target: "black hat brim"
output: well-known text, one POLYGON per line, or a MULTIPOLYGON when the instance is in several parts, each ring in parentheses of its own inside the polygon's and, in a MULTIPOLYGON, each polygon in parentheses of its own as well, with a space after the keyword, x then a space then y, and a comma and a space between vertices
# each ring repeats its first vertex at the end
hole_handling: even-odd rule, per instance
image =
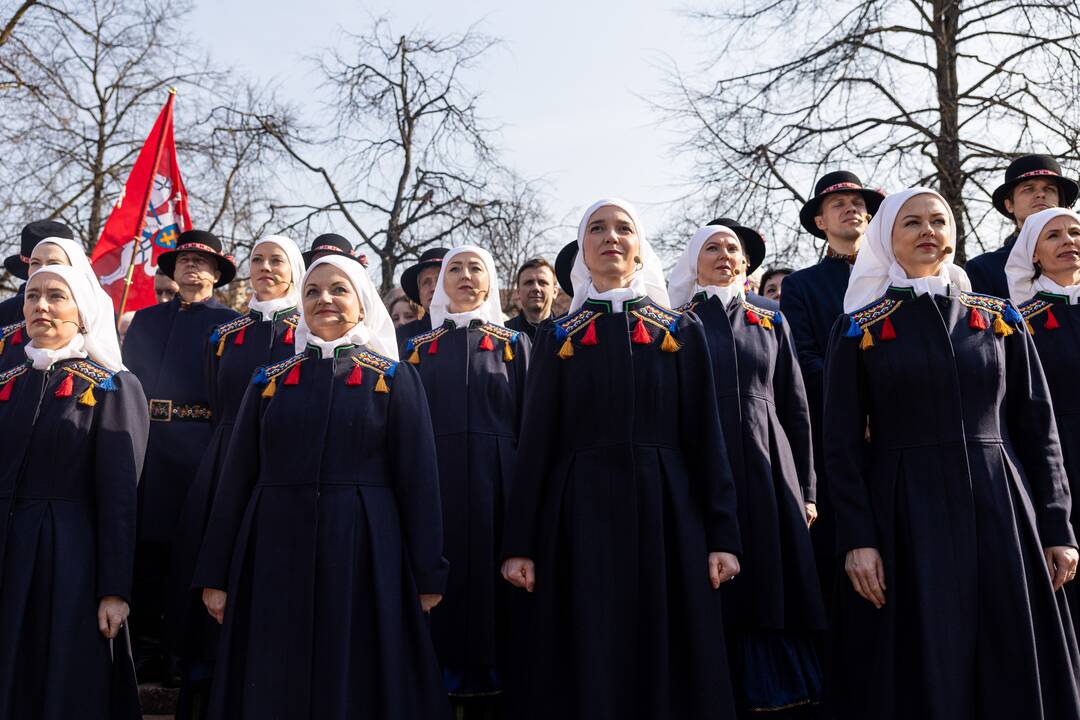
POLYGON ((441 268, 442 258, 438 258, 419 262, 405 269, 402 274, 401 279, 401 286, 406 295, 417 304, 422 306, 418 283, 418 275, 424 268, 433 267, 441 268))
POLYGON ((562 291, 571 297, 575 296, 572 281, 572 271, 578 250, 578 246, 577 241, 572 241, 563 247, 557 255, 555 263, 555 273, 557 281, 562 291))
POLYGON ((800 223, 805 230, 816 237, 826 240, 826 233, 816 226, 815 219, 819 213, 823 199, 829 195, 840 192, 857 192, 861 194, 867 207, 867 211, 872 215, 876 214, 885 197, 882 193, 866 188, 855 190, 845 188, 815 196, 805 203, 799 213, 800 223))
POLYGON ((306 268, 308 268, 318 259, 316 255, 322 256, 327 255, 338 255, 359 262, 359 258, 341 250, 331 250, 323 249, 306 251, 301 254, 306 268))
POLYGON ((739 238, 744 253, 747 257, 748 263, 747 275, 752 274, 764 261, 766 254, 766 247, 763 237, 758 233, 752 229, 744 226, 740 226, 731 228, 739 238))
POLYGON ((158 266, 170 279, 174 279, 175 265, 179 254, 183 252, 199 253, 216 260, 220 276, 214 287, 219 288, 225 286, 235 278, 237 271, 235 264, 227 257, 202 250, 181 247, 161 254, 158 259, 158 266))
MULTIPOLYGON (((1025 181, 1033 179, 1047 179, 1047 175, 1032 177, 1019 177, 1004 183, 994 190, 992 194, 992 202, 995 209, 1001 214, 1010 219, 1015 221, 1015 216, 1006 209, 1004 203, 1015 186, 1025 181)), ((1058 175, 1051 176, 1058 184, 1061 203, 1060 207, 1070 208, 1075 204, 1080 193, 1080 184, 1066 177, 1058 175)))
POLYGON ((10 274, 19 279, 24 280, 28 280, 29 270, 29 265, 21 259, 20 255, 17 254, 6 257, 3 263, 4 267, 10 274))

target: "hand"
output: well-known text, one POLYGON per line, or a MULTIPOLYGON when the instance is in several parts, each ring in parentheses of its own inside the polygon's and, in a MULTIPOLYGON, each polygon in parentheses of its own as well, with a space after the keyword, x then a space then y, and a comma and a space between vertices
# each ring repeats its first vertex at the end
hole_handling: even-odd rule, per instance
POLYGON ((202 600, 210 616, 219 624, 223 623, 227 598, 227 593, 221 590, 212 588, 204 588, 202 594, 202 600))
POLYGON ((129 614, 129 608, 128 603, 118 596, 105 596, 99 602, 98 614, 99 630, 106 639, 115 639, 129 614))
POLYGON ((734 578, 740 571, 740 564, 738 559, 734 554, 723 552, 710 552, 708 558, 708 568, 711 584, 714 590, 719 588, 721 584, 734 578))
POLYGON ((443 594, 420 594, 419 598, 422 610, 425 614, 429 612, 443 600, 443 594))
POLYGON ((1079 555, 1077 549, 1067 546, 1054 546, 1043 549, 1045 556, 1049 573, 1052 580, 1053 588, 1055 592, 1068 582, 1072 581, 1076 574, 1079 555))
POLYGON ((818 512, 815 503, 809 502, 805 504, 805 506, 807 527, 810 528, 818 518, 818 512))
POLYGON ((848 552, 845 561, 845 570, 856 592, 862 597, 873 604, 877 609, 881 609, 886 602, 885 593, 886 588, 883 562, 880 554, 876 548, 867 547, 854 549, 848 552))
POLYGON ((504 578, 516 587, 524 589, 531 593, 534 591, 535 583, 535 564, 531 559, 518 557, 514 557, 506 559, 502 566, 502 574, 504 578))

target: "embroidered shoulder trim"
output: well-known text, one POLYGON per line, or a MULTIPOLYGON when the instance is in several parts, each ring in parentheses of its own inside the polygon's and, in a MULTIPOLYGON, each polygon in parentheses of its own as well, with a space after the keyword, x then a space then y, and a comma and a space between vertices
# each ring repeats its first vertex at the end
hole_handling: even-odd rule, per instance
POLYGON ((693 311, 695 307, 699 304, 698 301, 690 300, 682 305, 675 309, 675 311, 681 314, 688 312, 693 311))
POLYGON ((783 317, 780 311, 767 309, 761 307, 753 304, 743 299, 742 305, 744 310, 756 314, 759 318, 763 319, 767 318, 772 324, 777 325, 783 324, 783 317))
POLYGON ((291 357, 273 364, 261 367, 257 369, 251 382, 256 385, 265 385, 280 376, 285 374, 295 366, 306 360, 308 356, 307 353, 299 353, 291 357))
POLYGON ((583 307, 577 311, 568 315, 554 323, 555 328, 555 332, 557 339, 562 340, 575 334, 584 328, 592 320, 602 313, 583 307))
POLYGON ((210 335, 210 343, 218 343, 221 339, 230 335, 246 327, 255 323, 255 321, 249 313, 216 326, 210 335))
POLYGON ((985 310, 993 314, 1001 316, 1006 322, 1015 324, 1021 322, 1023 318, 1008 300, 993 296, 967 292, 961 292, 958 299, 964 306, 985 310))
POLYGON ((355 364, 375 371, 392 378, 399 363, 387 357, 372 351, 365 350, 353 356, 352 359, 355 364))
POLYGON ((681 312, 665 308, 653 302, 649 303, 631 311, 631 313, 643 320, 661 329, 674 333, 676 330, 679 320, 682 316, 681 312))
POLYGON ((88 359, 81 359, 74 362, 64 365, 62 369, 72 375, 82 378, 96 388, 106 391, 113 391, 117 389, 113 379, 116 373, 88 359))
POLYGON ((283 322, 284 322, 295 330, 298 326, 300 321, 301 316, 299 312, 297 312, 283 318, 283 322))
POLYGON ((14 378, 23 374, 29 370, 31 366, 28 361, 20 364, 1 373, 0 374, 0 385, 3 385, 14 378))
POLYGON ((849 314, 852 324, 863 330, 883 320, 894 312, 902 305, 902 301, 887 297, 884 297, 859 310, 849 314))
POLYGON ((1018 310, 1023 318, 1027 320, 1040 314, 1052 307, 1053 303, 1036 297, 1020 305, 1018 310))
POLYGON ((448 331, 448 329, 444 324, 440 326, 424 333, 415 336, 409 339, 406 344, 406 349, 410 351, 416 348, 429 343, 435 340, 448 331))
POLYGON ((488 322, 486 322, 478 328, 483 332, 491 336, 497 340, 501 340, 509 344, 513 345, 517 343, 520 333, 500 325, 488 322))
POLYGON ((6 340, 20 330, 25 328, 26 322, 25 320, 4 326, 0 330, 0 340, 6 340))

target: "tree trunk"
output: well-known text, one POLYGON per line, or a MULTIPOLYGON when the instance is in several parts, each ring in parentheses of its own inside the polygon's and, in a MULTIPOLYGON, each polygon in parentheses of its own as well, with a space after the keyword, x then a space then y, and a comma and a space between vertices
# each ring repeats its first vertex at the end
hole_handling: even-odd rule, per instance
POLYGON ((107 144, 106 126, 108 114, 108 108, 105 102, 100 102, 93 165, 91 169, 93 179, 90 203, 90 214, 86 229, 86 237, 85 241, 88 255, 90 254, 100 235, 103 223, 102 218, 105 201, 105 156, 107 144))
POLYGON ((937 155, 936 162, 938 182, 941 193, 952 209, 956 224, 956 252, 954 260, 961 265, 967 258, 965 247, 965 224, 963 192, 965 178, 960 159, 959 124, 959 86, 957 74, 957 40, 960 11, 960 0, 933 0, 934 33, 936 44, 936 78, 940 123, 936 145, 937 155))

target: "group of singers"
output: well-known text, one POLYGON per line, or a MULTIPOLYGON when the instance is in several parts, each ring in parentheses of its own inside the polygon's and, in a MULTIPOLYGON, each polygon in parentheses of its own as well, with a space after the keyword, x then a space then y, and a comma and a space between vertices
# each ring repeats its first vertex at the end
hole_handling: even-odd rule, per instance
POLYGON ((828 244, 821 262, 784 278, 780 304, 747 291, 747 279, 766 259, 764 237, 733 219, 716 219, 693 233, 667 279, 633 206, 615 198, 592 203, 556 264, 531 260, 517 280, 542 292, 557 282, 571 299, 567 314, 544 318, 541 303, 506 323, 494 258, 476 245, 427 251, 402 277, 402 287, 424 316, 397 330, 358 257, 342 236, 321 235, 306 253, 284 236, 261 237, 251 250, 249 309, 242 316, 212 298, 238 271, 214 234, 188 230, 158 262, 161 274, 176 283, 175 298, 135 313, 121 350, 111 303, 69 228, 50 220, 28 224, 6 269, 27 282, 0 315, 0 718, 138 718, 133 647, 141 675, 175 676, 182 685, 177 718, 700 720, 748 717, 1080 719, 1077 553, 1069 479, 1080 483, 1080 385, 1073 374, 1080 347, 1080 216, 1070 210, 1080 190, 1049 155, 1014 160, 992 201, 1018 228, 1001 249, 956 266, 956 220, 945 198, 925 186, 883 195, 844 170, 823 176, 799 216, 804 229, 828 244))

